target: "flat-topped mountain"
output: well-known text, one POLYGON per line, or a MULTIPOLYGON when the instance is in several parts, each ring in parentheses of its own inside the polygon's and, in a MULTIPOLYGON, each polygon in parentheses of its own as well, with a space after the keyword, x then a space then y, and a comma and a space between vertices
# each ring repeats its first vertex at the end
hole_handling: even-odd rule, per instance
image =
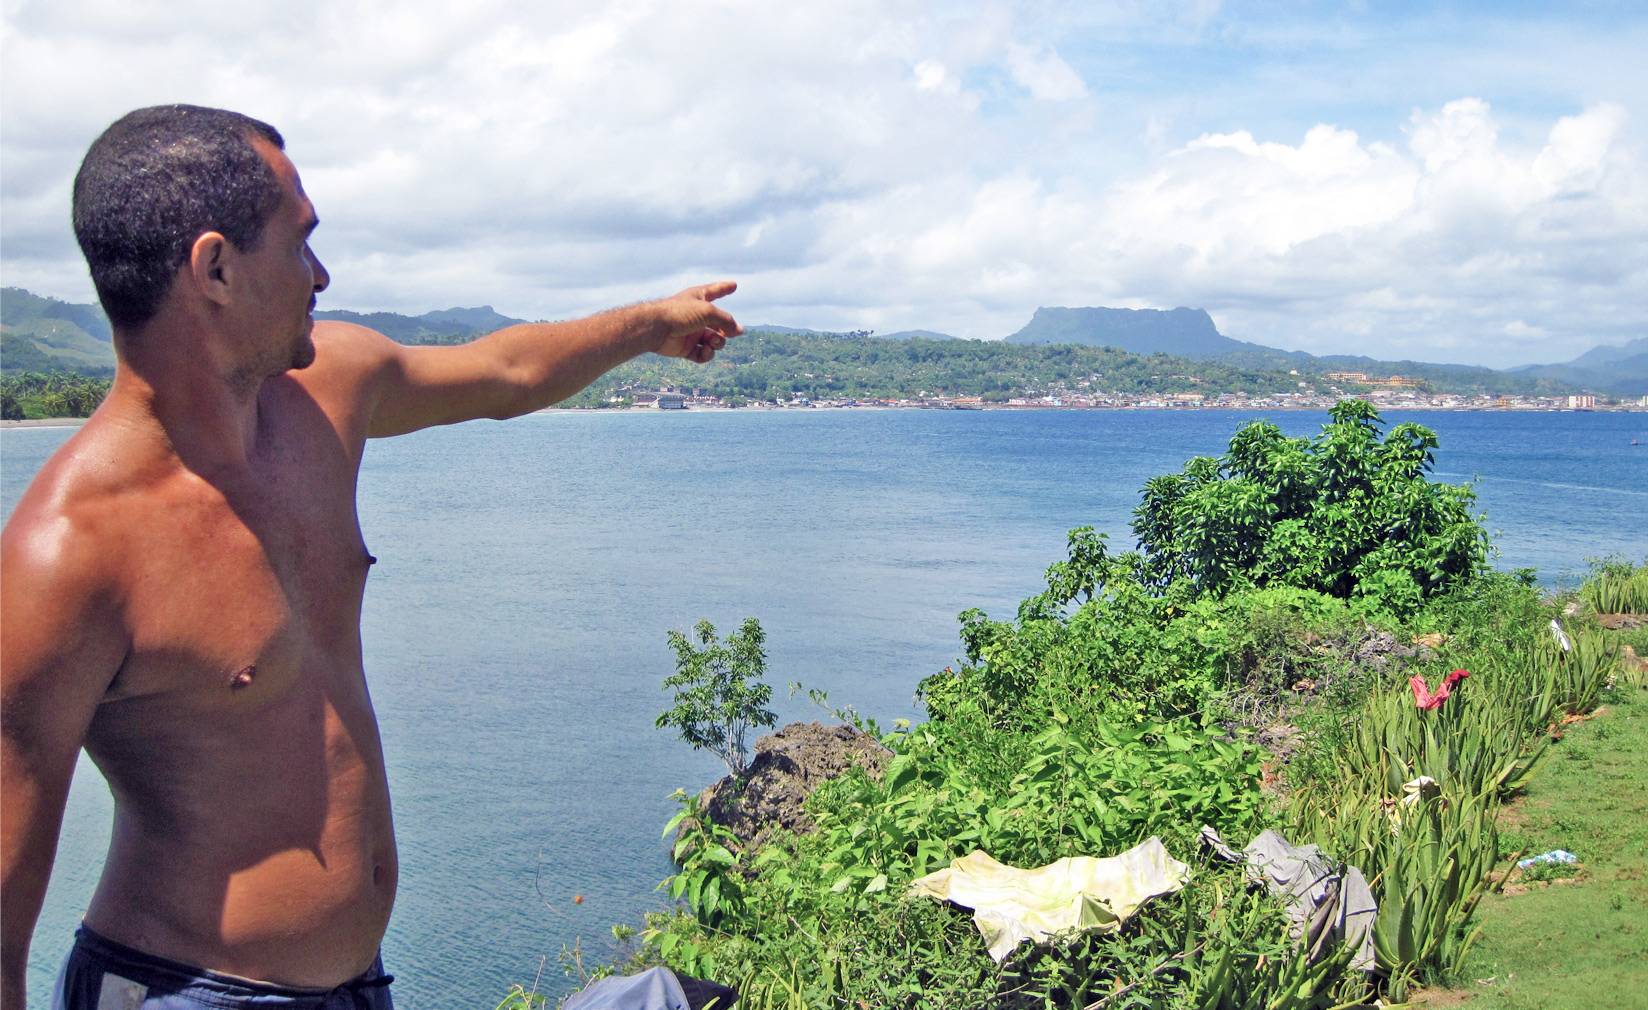
POLYGON ((1005 338, 1009 343, 1030 344, 1075 344, 1112 347, 1138 354, 1162 353, 1195 359, 1205 359, 1241 351, 1267 351, 1271 349, 1227 337, 1219 333, 1208 313, 1202 309, 1181 307, 1168 310, 1095 307, 1039 307, 1025 327, 1005 338))

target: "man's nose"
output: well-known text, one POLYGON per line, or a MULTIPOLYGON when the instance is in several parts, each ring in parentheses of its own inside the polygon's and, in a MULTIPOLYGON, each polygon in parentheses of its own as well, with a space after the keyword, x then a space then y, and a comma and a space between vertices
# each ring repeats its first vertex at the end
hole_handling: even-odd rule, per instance
POLYGON ((330 280, 329 273, 314 253, 310 250, 309 257, 312 265, 313 277, 313 288, 316 293, 322 292, 329 286, 330 280))

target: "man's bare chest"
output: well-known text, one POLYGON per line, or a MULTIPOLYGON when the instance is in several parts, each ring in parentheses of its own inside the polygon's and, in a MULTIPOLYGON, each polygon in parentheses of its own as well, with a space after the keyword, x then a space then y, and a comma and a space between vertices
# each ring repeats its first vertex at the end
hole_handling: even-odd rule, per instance
POLYGON ((370 561, 355 515, 353 474, 345 485, 278 474, 257 486, 187 488, 156 514, 153 528, 132 541, 123 568, 128 572, 126 614, 132 646, 107 699, 162 695, 187 708, 255 708, 289 694, 301 678, 359 669, 359 622, 361 601, 370 561))

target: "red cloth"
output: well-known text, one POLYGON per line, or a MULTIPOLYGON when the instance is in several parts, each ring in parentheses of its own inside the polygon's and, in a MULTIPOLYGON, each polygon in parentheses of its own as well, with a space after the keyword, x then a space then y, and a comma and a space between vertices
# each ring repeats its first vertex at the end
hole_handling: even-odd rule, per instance
POLYGON ((1456 669, 1447 675, 1433 694, 1423 677, 1417 675, 1410 678, 1410 685, 1414 694, 1417 708, 1421 710, 1438 710, 1450 695, 1454 687, 1470 674, 1466 669, 1456 669))

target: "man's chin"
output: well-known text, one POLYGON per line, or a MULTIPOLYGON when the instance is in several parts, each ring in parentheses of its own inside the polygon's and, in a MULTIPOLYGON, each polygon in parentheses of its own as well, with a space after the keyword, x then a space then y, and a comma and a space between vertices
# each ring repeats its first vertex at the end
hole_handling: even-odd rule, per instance
POLYGON ((290 368, 294 370, 308 368, 316 359, 316 349, 311 334, 306 334, 302 342, 295 348, 290 368))

